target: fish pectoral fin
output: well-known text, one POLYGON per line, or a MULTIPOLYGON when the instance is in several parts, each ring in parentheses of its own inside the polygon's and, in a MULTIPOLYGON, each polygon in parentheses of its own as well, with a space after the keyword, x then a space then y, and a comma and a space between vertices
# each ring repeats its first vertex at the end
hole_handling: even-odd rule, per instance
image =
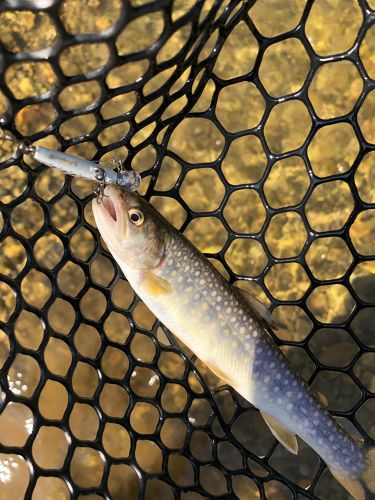
POLYGON ((293 454, 298 454, 298 444, 297 440, 296 435, 292 433, 276 420, 276 419, 265 413, 261 412, 261 414, 273 435, 285 448, 293 454))
POLYGON ((172 293, 172 288, 169 282, 162 277, 158 276, 151 272, 142 272, 140 278, 140 288, 146 293, 154 297, 158 297, 162 295, 166 295, 172 293))
POLYGON ((233 285, 243 298, 250 306, 254 312, 257 317, 258 318, 274 329, 278 329, 281 325, 275 319, 265 305, 252 295, 248 292, 240 288, 235 285, 233 285))

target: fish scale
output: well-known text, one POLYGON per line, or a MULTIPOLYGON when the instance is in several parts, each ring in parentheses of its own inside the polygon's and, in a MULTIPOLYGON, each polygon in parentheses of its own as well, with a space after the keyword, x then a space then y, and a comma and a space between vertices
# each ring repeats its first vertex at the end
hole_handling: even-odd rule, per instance
POLYGON ((245 398, 259 409, 274 435, 292 452, 297 453, 295 434, 299 436, 323 458, 337 480, 358 500, 375 498, 375 451, 347 434, 321 405, 303 380, 295 373, 290 364, 274 342, 269 332, 268 317, 254 298, 248 298, 237 288, 229 284, 210 262, 181 234, 171 226, 153 207, 140 197, 111 186, 106 188, 104 200, 99 206, 94 200, 93 210, 99 231, 132 287, 158 319, 180 339, 206 364, 245 398))

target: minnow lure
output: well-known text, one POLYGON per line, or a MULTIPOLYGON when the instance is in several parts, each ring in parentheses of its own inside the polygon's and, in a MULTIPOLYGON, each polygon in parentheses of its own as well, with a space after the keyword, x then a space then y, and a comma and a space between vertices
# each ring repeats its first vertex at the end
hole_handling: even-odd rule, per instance
POLYGON ((25 141, 18 141, 11 133, 3 131, 0 127, 0 139, 6 140, 12 142, 16 145, 15 156, 16 157, 26 154, 30 155, 36 160, 45 165, 59 170, 67 174, 95 181, 99 184, 95 191, 96 196, 101 200, 105 185, 110 184, 114 184, 128 190, 135 190, 140 186, 141 178, 139 174, 134 170, 125 168, 120 160, 114 160, 115 169, 111 169, 100 164, 59 151, 54 150, 40 146, 35 146, 25 141))
POLYGON ((375 447, 368 447, 360 440, 347 434, 323 406, 305 383, 294 371, 288 361, 277 347, 270 334, 270 315, 263 305, 254 298, 229 284, 200 252, 162 217, 150 204, 135 193, 127 192, 115 186, 106 186, 101 205, 93 200, 93 211, 97 226, 106 244, 135 291, 158 319, 188 346, 210 369, 227 382, 241 395, 259 409, 275 437, 290 451, 296 454, 298 450, 297 435, 313 448, 324 460, 333 475, 356 500, 375 499, 375 447))

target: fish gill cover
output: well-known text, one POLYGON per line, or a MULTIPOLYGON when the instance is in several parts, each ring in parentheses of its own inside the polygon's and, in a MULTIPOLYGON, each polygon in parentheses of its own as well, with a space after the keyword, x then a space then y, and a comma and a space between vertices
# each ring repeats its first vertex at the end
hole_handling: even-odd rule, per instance
MULTIPOLYGON (((226 277, 251 292, 271 307, 282 324, 275 339, 306 381, 327 397, 330 411, 374 445, 375 435, 375 336, 373 325, 375 286, 375 155, 374 0, 257 1, 131 0, 36 0, 28 2, 4 0, 0 5, 0 114, 3 127, 38 144, 107 163, 118 156, 143 175, 142 194, 205 253, 226 277)), ((48 169, 29 158, 13 160, 11 143, 0 141, 0 388, 0 497, 5 498, 134 498, 195 500, 201 498, 348 498, 316 454, 302 443, 299 456, 292 456, 275 440, 257 411, 172 338, 134 295, 98 235, 91 212, 92 184, 48 169)))

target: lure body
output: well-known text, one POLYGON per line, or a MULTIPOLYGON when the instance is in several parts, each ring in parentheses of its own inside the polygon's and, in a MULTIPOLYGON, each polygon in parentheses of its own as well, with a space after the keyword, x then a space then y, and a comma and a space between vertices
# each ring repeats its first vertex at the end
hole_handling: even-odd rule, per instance
POLYGON ((108 187, 101 205, 93 204, 94 215, 101 234, 132 287, 154 314, 204 362, 218 375, 229 383, 246 399, 259 409, 274 435, 293 453, 297 453, 297 442, 295 435, 299 436, 315 450, 327 464, 333 474, 356 499, 375 498, 370 490, 375 491, 375 451, 348 435, 321 405, 308 387, 294 371, 271 337, 267 321, 254 300, 244 296, 240 290, 230 285, 201 253, 177 231, 173 228, 145 201, 133 194, 122 192, 113 187, 108 187), (132 221, 134 214, 141 219, 132 221))

